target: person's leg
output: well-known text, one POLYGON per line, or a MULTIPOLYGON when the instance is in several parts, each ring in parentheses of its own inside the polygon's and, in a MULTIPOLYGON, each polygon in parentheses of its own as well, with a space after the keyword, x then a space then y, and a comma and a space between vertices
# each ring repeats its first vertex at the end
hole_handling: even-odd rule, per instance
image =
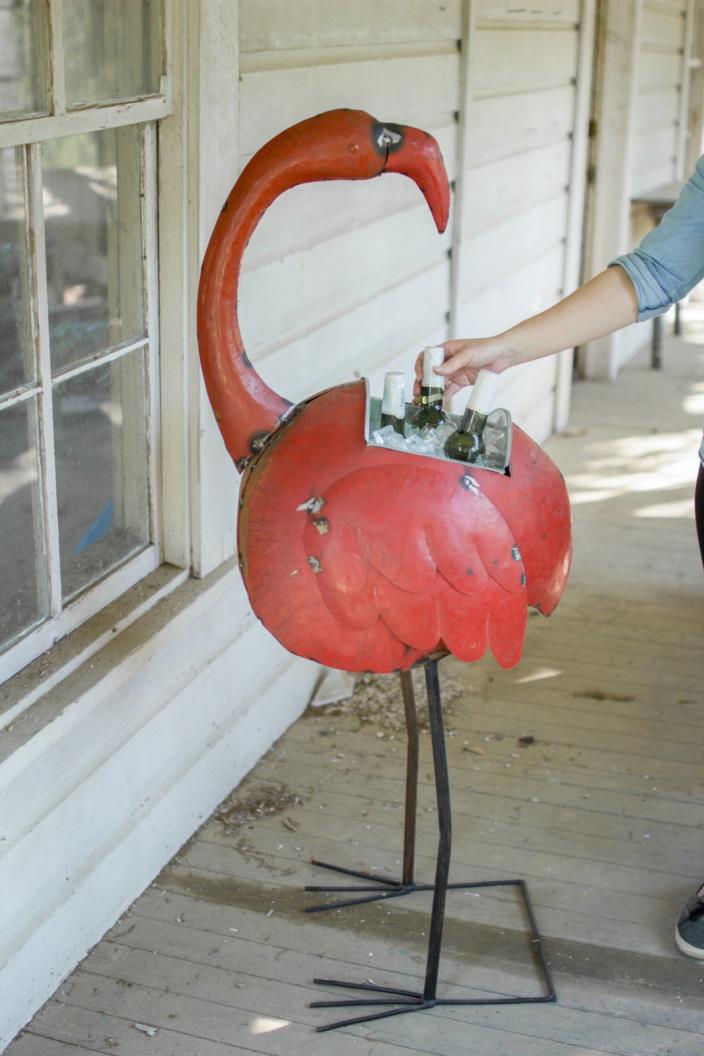
POLYGON ((695 490, 695 514, 697 531, 703 566, 704 564, 704 463, 700 462, 699 470, 695 490))
MULTIPOLYGON (((677 921, 675 932, 676 941, 679 948, 686 955, 704 960, 704 885, 703 883, 683 909, 677 921)), ((704 565, 704 464, 700 464, 695 491, 695 514, 697 531, 702 560, 704 565)))

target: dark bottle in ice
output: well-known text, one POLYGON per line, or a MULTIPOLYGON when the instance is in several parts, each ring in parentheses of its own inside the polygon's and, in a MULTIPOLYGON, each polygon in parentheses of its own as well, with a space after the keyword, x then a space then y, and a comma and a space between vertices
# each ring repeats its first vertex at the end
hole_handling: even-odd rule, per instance
POLYGON ((381 427, 390 426, 401 435, 405 435, 405 415, 406 411, 405 398, 405 379, 402 372, 387 372, 385 376, 381 416, 381 427))
POLYGON ((423 356, 423 373, 420 392, 419 403, 414 413, 412 423, 416 428, 421 429, 427 426, 433 428, 448 420, 443 408, 444 392, 444 376, 435 374, 434 368, 444 362, 444 350, 442 346, 425 348, 423 356))
POLYGON ((444 446, 444 453, 449 458, 471 463, 476 462, 484 453, 483 431, 493 403, 497 377, 495 372, 481 370, 478 374, 469 399, 466 411, 458 429, 449 437, 444 446))

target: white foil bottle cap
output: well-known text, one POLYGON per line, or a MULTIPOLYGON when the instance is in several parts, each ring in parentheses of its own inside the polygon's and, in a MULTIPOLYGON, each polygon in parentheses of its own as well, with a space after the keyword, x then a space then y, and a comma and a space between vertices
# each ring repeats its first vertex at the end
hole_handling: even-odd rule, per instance
POLYGON ((487 370, 480 370, 475 381, 468 403, 470 409, 478 411, 483 414, 487 414, 493 409, 498 373, 487 370))
POLYGON ((384 387, 382 405, 382 412, 393 416, 400 419, 405 418, 405 375, 401 372, 387 372, 384 379, 384 387))
POLYGON ((422 385, 427 387, 444 388, 445 380, 444 376, 435 373, 434 368, 442 364, 445 358, 445 351, 443 346, 429 346, 424 349, 423 358, 423 374, 422 385))

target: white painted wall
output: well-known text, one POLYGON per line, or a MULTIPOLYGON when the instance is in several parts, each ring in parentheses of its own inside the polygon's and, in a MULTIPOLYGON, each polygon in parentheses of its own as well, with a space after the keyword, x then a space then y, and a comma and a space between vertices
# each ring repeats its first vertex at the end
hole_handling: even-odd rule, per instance
MULTIPOLYGON (((446 340, 450 292, 450 232, 440 237, 418 189, 404 177, 389 174, 374 182, 317 184, 293 189, 273 205, 256 231, 246 255, 240 294, 241 327, 249 355, 267 382, 289 398, 298 399, 331 384, 366 375, 379 392, 385 369, 404 369, 410 376, 415 356, 424 344, 446 340)), ((412 124, 428 129, 439 139, 451 178, 455 168, 459 75, 460 0, 436 4, 390 0, 319 0, 301 5, 282 0, 243 0, 241 6, 240 165, 270 136, 305 116, 338 106, 365 109, 382 120, 412 124)))
POLYGON ((677 178, 680 167, 681 124, 683 116, 683 99, 686 94, 685 46, 687 35, 688 0, 642 0, 639 24, 639 34, 636 64, 630 169, 630 196, 634 197, 677 178))
MULTIPOLYGON (((309 186, 287 193, 268 213, 248 248, 240 296, 242 329, 251 357, 270 385, 296 400, 325 385, 366 374, 378 390, 385 369, 410 370, 421 346, 455 336, 490 333, 550 304, 575 283, 580 231, 570 232, 571 207, 582 202, 584 158, 587 124, 584 89, 592 65, 582 46, 593 25, 593 4, 537 2, 527 11, 507 2, 425 4, 390 1, 352 5, 340 0, 293 6, 284 0, 243 0, 241 7, 241 165, 265 138, 310 113, 336 106, 359 106, 386 120, 418 124, 434 132, 441 144, 449 173, 461 187, 461 205, 446 236, 439 238, 417 190, 400 177, 385 177, 374 184, 309 186), (458 125, 461 117, 465 165, 457 173, 458 125), (454 240, 454 303, 449 250, 454 240)), ((541 440, 551 433, 558 415, 556 396, 560 362, 553 358, 507 378, 501 394, 519 423, 541 440)), ((566 414, 569 378, 563 388, 561 416, 566 414)))
MULTIPOLYGON (((453 332, 456 336, 481 336, 497 332, 550 305, 576 285, 581 234, 571 222, 573 211, 581 212, 584 188, 588 88, 591 75, 591 40, 594 18, 593 4, 573 0, 537 0, 528 7, 505 0, 480 0, 470 5, 467 14, 458 210, 455 218, 453 332)), ((561 360, 555 357, 518 368, 501 378, 500 400, 527 431, 541 441, 566 417, 571 353, 561 360), (560 371, 567 372, 567 383, 557 401, 560 371)))
MULTIPOLYGON (((680 177, 685 149, 683 140, 688 112, 687 103, 689 72, 686 61, 686 50, 694 6, 686 0, 641 0, 638 27, 638 42, 635 65, 630 153, 629 192, 631 199, 680 177)), ((652 341, 652 323, 647 322, 630 327, 618 336, 614 346, 617 372, 652 341)), ((629 234, 629 248, 634 247, 653 225, 644 208, 633 208, 630 213, 629 234)))
MULTIPOLYGON (((586 259, 588 276, 597 273, 613 258, 634 248, 652 225, 644 208, 631 208, 630 199, 673 180, 687 177, 690 129, 700 122, 689 106, 696 16, 701 14, 701 0, 607 0, 601 47, 600 91, 596 116, 597 134, 594 154, 595 184, 592 189, 586 259)), ((651 342, 652 324, 646 321, 587 345, 580 353, 580 371, 588 378, 615 379, 620 368, 651 342)))

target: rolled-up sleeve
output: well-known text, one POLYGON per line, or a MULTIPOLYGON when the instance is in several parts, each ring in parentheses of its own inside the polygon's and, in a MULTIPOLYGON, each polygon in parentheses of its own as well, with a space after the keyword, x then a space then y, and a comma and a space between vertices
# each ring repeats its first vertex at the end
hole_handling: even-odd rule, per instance
POLYGON ((658 227, 647 234, 633 252, 623 255, 610 262, 609 266, 620 266, 626 271, 633 283, 637 294, 640 320, 645 320, 662 313, 688 293, 704 276, 704 154, 698 161, 693 174, 685 185, 675 205, 666 213, 658 227))

